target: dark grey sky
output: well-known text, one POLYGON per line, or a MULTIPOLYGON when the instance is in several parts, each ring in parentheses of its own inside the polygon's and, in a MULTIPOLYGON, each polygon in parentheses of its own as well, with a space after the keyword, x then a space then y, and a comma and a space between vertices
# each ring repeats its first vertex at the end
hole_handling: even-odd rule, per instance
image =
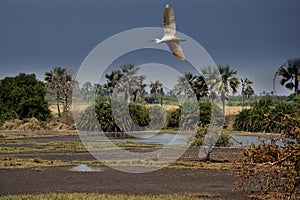
MULTIPOLYGON (((277 67, 287 59, 300 56, 300 22, 299 17, 300 1, 296 0, 203 0, 172 1, 110 0, 31 0, 0 0, 0 78, 7 76, 13 76, 21 72, 35 73, 39 79, 43 79, 43 73, 57 66, 65 66, 76 73, 81 63, 91 50, 102 41, 115 34, 129 29, 141 27, 161 27, 163 10, 166 3, 170 3, 174 7, 177 26, 179 31, 193 38, 201 44, 211 56, 217 64, 228 64, 238 71, 238 76, 242 78, 246 77, 254 81, 254 88, 257 94, 264 90, 268 92, 272 90, 272 79, 277 67)), ((279 93, 289 93, 284 88, 277 86, 279 93)))

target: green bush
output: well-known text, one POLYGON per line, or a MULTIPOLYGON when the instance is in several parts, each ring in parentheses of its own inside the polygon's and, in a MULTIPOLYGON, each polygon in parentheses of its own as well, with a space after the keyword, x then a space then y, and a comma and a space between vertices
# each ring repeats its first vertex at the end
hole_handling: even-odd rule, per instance
POLYGON ((179 124, 181 112, 179 108, 175 108, 177 109, 174 109, 167 111, 167 123, 166 128, 178 128, 179 126, 179 124))
POLYGON ((211 102, 207 101, 201 101, 199 102, 199 106, 200 120, 201 124, 205 125, 209 124, 211 120, 212 106, 211 102))
POLYGON ((182 126, 189 126, 189 124, 194 124, 196 119, 200 119, 198 124, 205 125, 209 124, 211 119, 211 103, 208 101, 199 102, 199 112, 197 112, 197 104, 192 104, 187 102, 179 108, 171 110, 166 112, 161 106, 155 105, 150 108, 137 103, 128 103, 122 100, 118 100, 113 102, 116 109, 112 110, 110 103, 98 102, 94 105, 81 112, 79 119, 76 125, 78 129, 89 131, 102 130, 108 132, 114 132, 134 130, 145 130, 146 126, 151 125, 149 128, 154 130, 164 128, 178 128, 180 122, 182 126), (185 112, 185 116, 181 116, 184 114, 185 112), (184 112, 181 110, 184 109, 184 112))
POLYGON ((22 73, 15 77, 7 77, 1 80, 0 81, 0 113, 1 115, 0 120, 5 120, 19 118, 19 119, 32 118, 34 117, 40 120, 46 121, 45 120, 50 118, 50 112, 47 101, 45 99, 46 94, 44 89, 45 87, 44 83, 36 79, 35 74, 26 74, 22 73))
POLYGON ((130 103, 129 106, 129 112, 132 119, 134 123, 138 125, 139 126, 146 126, 148 125, 150 121, 149 114, 149 109, 146 108, 146 107, 139 104, 134 103, 130 103))
POLYGON ((115 117, 116 117, 118 121, 114 121, 116 120, 113 115, 112 110, 110 103, 104 102, 97 102, 95 106, 91 106, 82 112, 81 113, 78 121, 76 125, 79 130, 92 131, 102 130, 106 132, 115 132, 126 131, 134 129, 133 125, 141 127, 148 125, 150 121, 147 108, 141 105, 133 103, 127 104, 123 102, 114 102, 114 106, 118 108, 124 108, 122 109, 116 109, 115 117), (123 113, 129 108, 130 119, 127 119, 127 116, 123 113), (132 119, 134 123, 130 123, 132 119))
POLYGON ((160 130, 165 127, 166 127, 168 123, 166 122, 167 118, 165 109, 163 107, 156 105, 155 105, 150 108, 149 113, 150 118, 148 120, 148 115, 146 116, 144 116, 149 124, 149 129, 152 130, 160 130))
MULTIPOLYGON (((219 134, 221 135, 211 135, 212 138, 211 139, 212 143, 210 145, 214 146, 213 145, 221 147, 228 147, 232 145, 231 138, 228 134, 224 133, 219 134), (217 141, 216 141, 214 145, 214 143, 215 139, 212 137, 218 137, 217 141)), ((205 136, 206 136, 208 130, 208 126, 206 125, 204 126, 199 126, 197 130, 197 134, 195 136, 193 142, 192 140, 192 145, 195 146, 200 146, 203 144, 205 136)), ((209 141, 209 138, 208 139, 209 141)))
POLYGON ((231 138, 231 136, 225 133, 221 133, 215 145, 215 146, 224 147, 228 147, 232 145, 231 138))
POLYGON ((273 122, 269 123, 266 117, 268 114, 277 121, 281 118, 280 113, 284 113, 296 117, 300 112, 296 110, 297 106, 295 103, 287 102, 278 102, 275 104, 268 99, 264 99, 257 101, 251 109, 246 109, 242 111, 236 116, 233 128, 237 130, 253 132, 268 132, 279 133, 283 131, 285 128, 273 122))

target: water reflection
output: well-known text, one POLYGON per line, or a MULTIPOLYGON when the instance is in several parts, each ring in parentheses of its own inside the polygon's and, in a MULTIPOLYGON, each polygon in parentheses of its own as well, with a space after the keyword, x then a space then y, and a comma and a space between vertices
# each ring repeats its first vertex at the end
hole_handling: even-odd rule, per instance
POLYGON ((103 171, 103 168, 99 167, 90 167, 84 164, 82 164, 75 167, 73 167, 69 170, 71 171, 78 172, 99 172, 103 171))
MULTIPOLYGON (((148 138, 146 134, 142 133, 142 137, 138 138, 116 139, 97 140, 97 141, 102 142, 127 142, 125 141, 144 143, 148 144, 175 145, 184 145, 188 144, 188 136, 185 134, 164 133, 160 133, 155 135, 150 134, 148 138)), ((259 135, 261 136, 249 135, 236 135, 232 134, 234 135, 230 135, 232 144, 231 146, 237 147, 241 147, 240 141, 245 146, 249 146, 253 144, 257 145, 261 144, 261 140, 264 139, 268 145, 271 141, 270 137, 259 135)), ((277 141, 276 144, 280 146, 284 146, 282 141, 277 141)))
POLYGON ((97 140, 97 141, 104 142, 110 141, 111 142, 126 142, 126 141, 143 143, 150 144, 157 144, 168 145, 166 144, 173 145, 179 145, 177 144, 183 145, 190 144, 186 141, 188 141, 188 135, 186 134, 182 134, 164 133, 160 133, 155 135, 151 134, 148 134, 148 138, 146 133, 141 133, 141 137, 134 138, 120 139, 101 140, 97 140))

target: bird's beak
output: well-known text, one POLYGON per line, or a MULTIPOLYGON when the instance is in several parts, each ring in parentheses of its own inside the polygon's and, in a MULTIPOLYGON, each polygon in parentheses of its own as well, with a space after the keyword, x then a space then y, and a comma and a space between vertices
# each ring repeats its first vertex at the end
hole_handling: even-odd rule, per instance
POLYGON ((155 42, 154 38, 153 40, 148 41, 150 42, 155 42))

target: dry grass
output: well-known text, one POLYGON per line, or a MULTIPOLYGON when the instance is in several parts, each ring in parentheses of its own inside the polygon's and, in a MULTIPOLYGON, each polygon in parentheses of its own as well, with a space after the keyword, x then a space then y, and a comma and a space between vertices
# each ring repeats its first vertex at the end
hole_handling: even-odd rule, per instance
MULTIPOLYGON (((236 115, 242 110, 242 106, 227 106, 226 105, 225 110, 226 115, 236 115)), ((248 109, 251 107, 246 107, 245 105, 244 109, 248 109)))
POLYGON ((218 194, 214 194, 207 192, 199 192, 197 193, 175 194, 153 195, 138 195, 116 194, 108 194, 86 193, 54 193, 50 194, 28 195, 20 195, 8 196, 0 197, 0 200, 20 200, 18 199, 27 200, 52 200, 50 199, 61 200, 70 199, 75 200, 79 200, 83 199, 88 200, 92 200, 96 199, 103 200, 172 200, 176 199, 181 200, 183 199, 196 200, 196 199, 201 200, 215 198, 217 198, 221 196, 218 194))
POLYGON ((38 158, 25 158, 7 157, 1 157, 0 160, 0 169, 23 169, 28 168, 41 169, 41 167, 61 166, 67 166, 72 164, 70 163, 69 163, 57 160, 49 161, 50 160, 45 160, 38 158))
MULTIPOLYGON (((76 105, 76 110, 81 111, 85 110, 89 105, 90 104, 84 104, 82 105, 76 105)), ((56 114, 58 113, 57 109, 57 105, 56 104, 54 105, 50 105, 49 108, 52 114, 56 114)), ((62 113, 63 106, 64 105, 60 104, 60 109, 62 113)), ((70 110, 73 110, 72 104, 70 107, 70 110)))
MULTIPOLYGON (((226 115, 234 115, 238 114, 238 112, 242 110, 242 106, 226 106, 225 111, 226 111, 226 115)), ((164 108, 167 110, 172 110, 180 107, 177 105, 163 105, 163 109, 164 108)), ((76 105, 76 110, 77 110, 81 111, 85 109, 90 105, 87 104, 83 104, 85 105, 76 105)), ((49 108, 52 114, 57 114, 57 106, 55 105, 50 105, 49 108)), ((160 105, 158 104, 147 105, 149 104, 145 105, 147 107, 155 105, 160 105)), ((244 108, 246 109, 251 107, 249 107, 245 106, 244 108)), ((60 105, 61 110, 62 109, 62 105, 60 105)), ((72 105, 70 109, 71 111, 72 109, 72 105)))

